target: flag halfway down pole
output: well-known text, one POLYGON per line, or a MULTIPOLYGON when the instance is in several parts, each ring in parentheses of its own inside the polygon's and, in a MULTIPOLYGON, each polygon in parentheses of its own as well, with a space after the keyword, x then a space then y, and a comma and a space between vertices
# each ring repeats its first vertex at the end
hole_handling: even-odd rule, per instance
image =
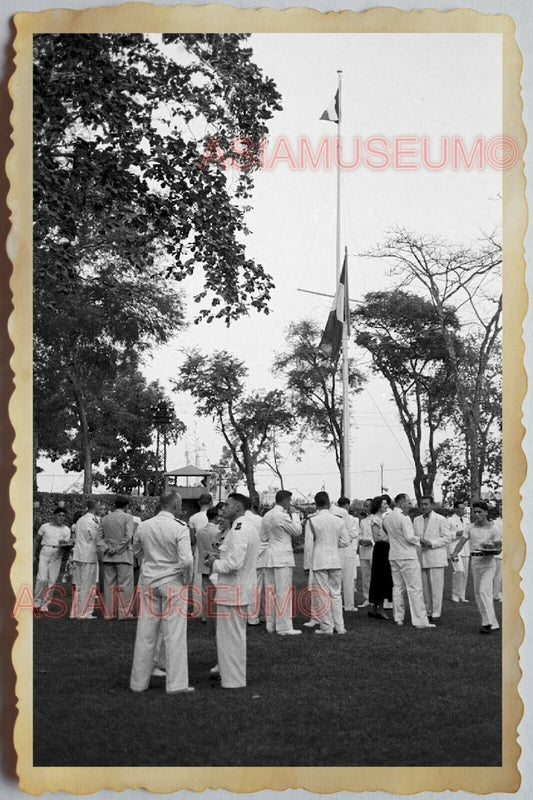
POLYGON ((346 325, 346 331, 349 336, 349 326, 350 322, 349 313, 349 298, 347 264, 347 257, 345 256, 339 282, 323 335, 318 348, 335 363, 337 362, 342 344, 343 326, 346 325))
POLYGON ((339 97, 339 90, 337 90, 334 100, 331 104, 323 113, 320 118, 322 120, 330 121, 338 123, 340 120, 339 97))

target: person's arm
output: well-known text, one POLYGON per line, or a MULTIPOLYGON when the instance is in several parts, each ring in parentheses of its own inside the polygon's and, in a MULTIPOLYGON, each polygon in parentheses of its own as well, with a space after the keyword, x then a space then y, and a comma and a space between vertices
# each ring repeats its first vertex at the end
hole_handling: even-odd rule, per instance
POLYGON ((351 533, 346 520, 338 518, 341 524, 339 531, 338 546, 340 548, 344 548, 348 547, 351 542, 351 533))
POLYGON ((373 521, 371 525, 372 537, 374 542, 384 541, 387 537, 385 532, 383 530, 382 526, 373 521))
POLYGON ((186 526, 180 527, 177 539, 178 555, 178 559, 185 584, 188 584, 192 582, 193 559, 189 530, 186 526))
POLYGON ((276 524, 286 532, 290 534, 293 537, 300 536, 302 532, 302 528, 300 520, 295 521, 290 513, 291 512, 283 512, 283 514, 278 515, 278 519, 276 520, 276 524))
POLYGON ((38 549, 39 549, 43 535, 44 535, 44 525, 42 525, 39 529, 34 540, 33 557, 36 558, 38 549))
POLYGON ((410 544, 420 545, 420 538, 416 535, 413 524, 409 516, 403 515, 402 520, 402 530, 405 540, 410 544))
POLYGON ((457 543, 451 556, 451 561, 458 561, 458 555, 462 549, 464 545, 470 538, 470 534, 469 529, 466 529, 457 543))

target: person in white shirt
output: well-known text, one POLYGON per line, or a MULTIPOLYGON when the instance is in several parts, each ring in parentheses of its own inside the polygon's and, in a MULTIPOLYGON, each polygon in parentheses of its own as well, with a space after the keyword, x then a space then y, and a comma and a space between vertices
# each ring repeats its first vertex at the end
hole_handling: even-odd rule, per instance
POLYGON ((209 557, 208 562, 212 567, 213 580, 216 586, 215 598, 217 619, 216 634, 218 665, 222 689, 233 689, 245 687, 247 682, 246 655, 246 639, 248 607, 253 601, 256 579, 256 568, 259 539, 256 527, 245 518, 245 512, 249 505, 249 497, 238 493, 233 493, 228 496, 222 511, 223 517, 232 525, 221 546, 219 558, 209 557))
POLYGON ((266 627, 268 632, 283 635, 292 635, 301 634, 301 630, 294 629, 292 621, 293 611, 293 595, 292 576, 295 562, 292 544, 292 538, 301 535, 302 530, 300 520, 296 513, 290 514, 292 492, 280 489, 275 496, 276 505, 264 515, 262 522, 261 538, 267 542, 265 577, 265 595, 266 627))
POLYGON ((160 497, 160 511, 156 516, 141 523, 135 532, 133 546, 135 554, 142 556, 139 584, 141 588, 141 604, 137 626, 130 687, 133 692, 143 692, 148 688, 152 671, 156 662, 156 651, 160 628, 162 633, 166 657, 166 691, 170 694, 195 691, 188 683, 187 630, 187 594, 186 587, 192 579, 193 560, 189 533, 186 525, 175 518, 181 511, 181 496, 173 489, 168 489, 160 497))
POLYGON ((372 498, 367 498, 364 503, 364 511, 365 515, 359 522, 360 533, 359 537, 358 546, 361 574, 363 601, 358 608, 364 608, 370 605, 369 600, 369 591, 374 543, 372 535, 372 519, 371 514, 372 498))
POLYGON ((70 528, 65 524, 66 513, 63 507, 57 506, 54 511, 52 519, 39 527, 34 544, 34 557, 36 557, 37 549, 40 543, 39 561, 34 593, 33 604, 36 611, 47 611, 52 598, 53 589, 57 582, 61 567, 63 552, 63 546, 69 543, 71 536, 70 528))
POLYGON ((212 505, 212 495, 206 492, 207 493, 202 493, 198 499, 199 511, 192 515, 191 516, 188 521, 188 526, 190 533, 192 546, 194 547, 196 542, 196 538, 198 531, 206 527, 208 523, 207 511, 212 505))
MULTIPOLYGON (((452 592, 451 597, 452 601, 456 603, 461 602, 466 603, 470 602, 465 597, 468 578, 470 559, 470 546, 468 540, 464 545, 461 551, 458 562, 454 562, 455 566, 452 575, 452 592)), ((457 542, 461 537, 468 523, 465 517, 466 509, 464 501, 458 500, 454 502, 454 513, 448 520, 450 534, 451 540, 448 547, 448 552, 451 559, 457 542)))
POLYGON ((350 533, 350 543, 339 551, 341 560, 342 576, 342 585, 343 605, 344 611, 352 612, 357 610, 354 604, 355 585, 357 542, 359 534, 359 520, 349 514, 350 500, 346 497, 340 497, 336 505, 331 504, 330 509, 331 513, 344 521, 350 533))
POLYGON ((351 533, 345 521, 331 513, 329 495, 322 491, 315 494, 316 514, 309 517, 307 524, 313 537, 313 552, 312 556, 313 586, 316 595, 314 603, 315 612, 321 626, 314 633, 330 635, 335 631, 339 634, 346 634, 343 615, 341 594, 342 578, 342 569, 339 549, 348 546, 351 540, 351 533))
MULTIPOLYGON (((495 560, 496 570, 494 578, 493 593, 494 600, 500 602, 502 601, 502 552, 494 556, 495 560)), ((501 499, 498 503, 498 516, 494 520, 495 525, 499 528, 503 542, 503 505, 501 499)))
POLYGON ((422 572, 422 583, 426 610, 430 623, 441 618, 444 583, 444 570, 448 563, 448 546, 451 540, 451 536, 446 518, 436 513, 433 508, 433 496, 427 495, 420 498, 420 508, 423 513, 414 519, 414 531, 420 541, 420 557, 422 572))
POLYGON ((411 505, 411 498, 406 493, 400 493, 394 498, 395 508, 383 518, 383 527, 387 534, 390 546, 389 557, 393 581, 393 612, 394 620, 397 625, 404 625, 405 609, 404 593, 407 593, 411 615, 411 622, 414 627, 420 629, 434 628, 436 626, 429 622, 425 608, 422 585, 421 568, 418 556, 417 547, 419 540, 415 534, 409 512, 411 505))
POLYGON ((97 617, 92 612, 92 602, 96 594, 96 588, 98 580, 98 560, 97 539, 99 528, 101 509, 100 503, 96 499, 88 498, 86 506, 86 513, 78 519, 74 527, 75 542, 73 552, 73 591, 70 617, 78 619, 93 619, 97 617))
POLYGON ((209 508, 206 513, 208 521, 207 525, 203 528, 199 529, 196 534, 196 552, 194 561, 195 575, 200 577, 202 594, 201 603, 201 612, 200 617, 202 622, 207 622, 212 604, 210 595, 212 586, 209 577, 211 572, 210 568, 206 563, 206 557, 214 552, 215 546, 219 538, 220 532, 216 520, 218 516, 218 511, 214 508, 209 508))
POLYGON ((461 550, 466 542, 470 540, 471 556, 471 565, 475 598, 481 617, 481 626, 480 633, 489 634, 500 627, 495 614, 493 598, 493 583, 496 570, 495 553, 501 552, 502 541, 501 536, 501 530, 495 523, 488 520, 488 505, 482 501, 472 503, 472 508, 474 520, 465 530, 461 538, 456 544, 452 559, 457 559, 461 550))

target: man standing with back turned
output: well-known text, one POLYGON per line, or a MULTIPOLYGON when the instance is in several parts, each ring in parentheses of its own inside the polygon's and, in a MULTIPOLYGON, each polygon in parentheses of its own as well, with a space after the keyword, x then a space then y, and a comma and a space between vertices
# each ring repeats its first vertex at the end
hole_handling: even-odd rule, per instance
POLYGON ((187 625, 187 594, 183 587, 191 582, 193 561, 189 532, 186 525, 174 517, 181 512, 181 497, 174 489, 168 489, 160 497, 160 511, 156 516, 141 523, 136 530, 134 540, 134 551, 136 556, 142 556, 139 584, 141 588, 141 611, 138 619, 130 687, 133 692, 141 692, 147 689, 155 662, 159 631, 162 630, 166 656, 166 691, 170 694, 194 691, 188 684, 187 625))
POLYGON ((104 600, 106 611, 106 618, 116 618, 118 605, 118 619, 132 619, 130 608, 134 590, 133 567, 133 553, 132 544, 134 529, 134 522, 133 517, 127 510, 129 503, 128 497, 119 495, 115 500, 115 511, 107 515, 101 519, 98 535, 98 548, 103 555, 104 591, 104 600))
POLYGON ((275 632, 281 635, 292 635, 301 634, 301 630, 294 630, 292 620, 292 576, 295 562, 292 544, 292 538, 302 533, 300 519, 290 513, 292 492, 281 490, 276 493, 275 499, 276 505, 262 519, 261 538, 267 541, 265 578, 266 610, 266 630, 271 633, 275 632))

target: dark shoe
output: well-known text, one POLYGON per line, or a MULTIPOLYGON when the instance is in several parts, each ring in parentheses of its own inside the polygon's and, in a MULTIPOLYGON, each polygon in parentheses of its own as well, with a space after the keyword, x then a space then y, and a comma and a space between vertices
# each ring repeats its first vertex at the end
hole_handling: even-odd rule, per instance
POLYGON ((486 625, 482 626, 479 632, 482 634, 488 635, 491 634, 492 630, 490 625, 486 625))

